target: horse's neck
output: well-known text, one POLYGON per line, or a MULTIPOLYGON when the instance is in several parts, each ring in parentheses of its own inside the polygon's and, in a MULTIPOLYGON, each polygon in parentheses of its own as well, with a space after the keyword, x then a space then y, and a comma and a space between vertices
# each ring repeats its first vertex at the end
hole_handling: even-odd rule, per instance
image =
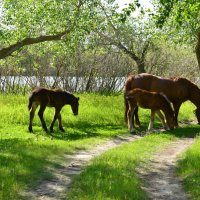
POLYGON ((73 96, 71 94, 67 94, 67 95, 65 99, 65 104, 67 104, 71 105, 73 101, 73 96))

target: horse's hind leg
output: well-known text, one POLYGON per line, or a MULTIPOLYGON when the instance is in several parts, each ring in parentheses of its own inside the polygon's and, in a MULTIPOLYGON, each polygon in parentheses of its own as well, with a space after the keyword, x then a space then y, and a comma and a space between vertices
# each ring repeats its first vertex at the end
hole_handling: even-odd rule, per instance
POLYGON ((37 109, 38 105, 37 103, 33 103, 31 108, 30 115, 29 128, 29 132, 33 132, 32 128, 32 124, 36 109, 37 109))
POLYGON ((159 109, 157 112, 156 110, 156 113, 160 119, 162 123, 164 129, 167 129, 168 127, 165 121, 165 117, 164 116, 160 111, 159 109))
POLYGON ((43 117, 43 114, 46 107, 46 105, 40 105, 40 109, 38 113, 42 126, 46 133, 47 132, 48 132, 46 124, 43 117))
POLYGON ((133 113, 134 109, 133 108, 130 104, 130 101, 129 103, 129 108, 127 114, 128 124, 128 128, 131 134, 135 133, 134 132, 134 127, 133 129, 134 125, 134 122, 132 121, 133 113))

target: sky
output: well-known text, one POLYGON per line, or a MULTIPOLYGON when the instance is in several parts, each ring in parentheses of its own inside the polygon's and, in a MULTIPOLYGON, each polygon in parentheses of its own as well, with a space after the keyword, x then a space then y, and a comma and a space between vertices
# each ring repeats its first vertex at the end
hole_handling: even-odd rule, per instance
MULTIPOLYGON (((143 7, 144 6, 146 8, 153 8, 153 7, 149 0, 139 0, 139 1, 143 7)), ((133 2, 133 0, 116 0, 116 1, 119 5, 120 7, 124 7, 126 3, 127 4, 131 2, 133 2)))

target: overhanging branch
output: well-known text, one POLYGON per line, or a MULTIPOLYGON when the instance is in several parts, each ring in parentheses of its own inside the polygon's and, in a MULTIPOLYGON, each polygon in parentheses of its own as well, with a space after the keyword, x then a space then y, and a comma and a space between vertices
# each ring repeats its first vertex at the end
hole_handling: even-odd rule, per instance
POLYGON ((26 38, 23 40, 15 43, 15 44, 8 46, 10 47, 2 48, 0 51, 0 59, 2 59, 6 57, 11 55, 14 52, 18 50, 24 46, 35 44, 47 41, 50 41, 61 40, 61 38, 65 35, 70 32, 70 30, 66 30, 68 31, 65 31, 58 33, 54 35, 45 35, 34 38, 26 38))

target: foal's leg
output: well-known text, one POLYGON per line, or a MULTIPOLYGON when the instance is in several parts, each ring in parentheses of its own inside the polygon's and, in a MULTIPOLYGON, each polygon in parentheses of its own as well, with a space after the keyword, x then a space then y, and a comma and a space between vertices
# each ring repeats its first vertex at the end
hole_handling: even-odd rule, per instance
POLYGON ((165 117, 164 116, 160 111, 159 109, 157 112, 156 110, 156 113, 160 119, 162 123, 164 129, 167 129, 168 127, 165 121, 165 117))
POLYGON ((148 127, 148 131, 151 131, 153 127, 155 116, 156 111, 155 113, 155 111, 151 110, 150 122, 148 127))
POLYGON ((135 115, 135 119, 136 125, 140 127, 141 125, 138 114, 138 111, 139 107, 137 107, 139 106, 135 107, 133 116, 133 120, 134 122, 134 117, 135 115))
POLYGON ((128 120, 128 128, 131 134, 135 133, 134 132, 133 125, 132 117, 133 115, 133 111, 132 110, 128 110, 127 116, 128 120))
POLYGON ((55 109, 55 112, 54 117, 51 123, 50 130, 52 133, 53 131, 53 129, 55 122, 59 116, 60 112, 60 109, 55 109))
POLYGON ((37 103, 32 103, 32 107, 30 112, 30 116, 29 127, 29 132, 33 132, 32 128, 32 124, 36 109, 37 109, 38 105, 37 103))
POLYGON ((133 125, 134 127, 134 121, 132 120, 134 108, 130 105, 130 102, 129 104, 129 108, 127 113, 128 125, 128 129, 129 129, 131 134, 135 133, 134 132, 133 125))
POLYGON ((48 132, 46 124, 43 117, 44 109, 45 111, 46 105, 44 104, 42 105, 40 105, 40 109, 38 113, 42 126, 46 133, 47 132, 48 132))
POLYGON ((64 132, 65 131, 62 125, 61 118, 61 114, 59 112, 58 117, 59 129, 64 132))

